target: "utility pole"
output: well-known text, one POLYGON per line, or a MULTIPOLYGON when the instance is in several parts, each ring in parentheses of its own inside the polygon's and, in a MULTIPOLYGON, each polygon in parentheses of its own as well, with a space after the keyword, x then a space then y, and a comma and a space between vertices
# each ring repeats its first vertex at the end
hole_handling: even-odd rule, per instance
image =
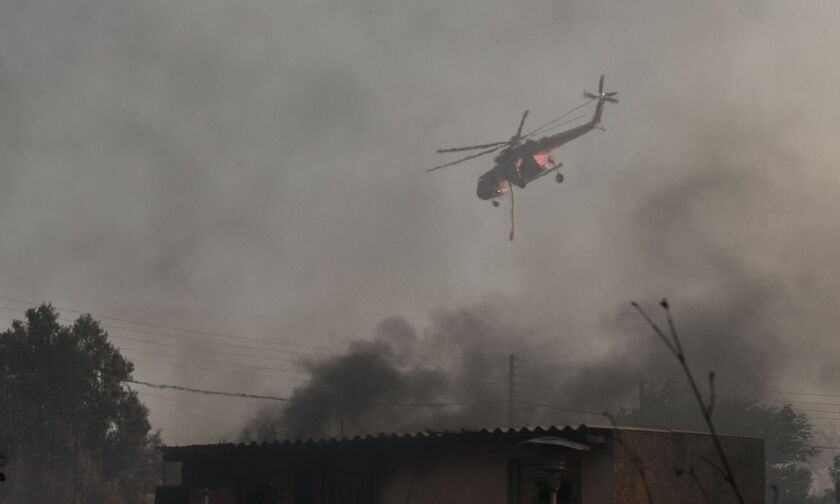
POLYGON ((508 389, 508 424, 511 428, 515 426, 515 393, 514 389, 515 381, 515 356, 512 352, 509 356, 509 366, 508 389))
MULTIPOLYGON (((72 503, 76 504, 77 500, 78 474, 78 462, 79 456, 78 452, 79 444, 79 416, 78 405, 74 409, 72 421, 73 425, 74 443, 73 483, 73 498, 72 503)), ((77 368, 74 364, 71 371, 72 378, 72 382, 71 386, 75 387, 77 382, 76 374, 77 368)))
POLYGON ((645 398, 646 396, 645 383, 644 378, 640 376, 639 381, 638 395, 639 407, 639 420, 642 426, 647 427, 646 410, 646 402, 645 398))
POLYGON ((73 430, 77 431, 74 434, 74 464, 73 487, 73 504, 76 504, 77 493, 78 479, 78 426, 73 430))

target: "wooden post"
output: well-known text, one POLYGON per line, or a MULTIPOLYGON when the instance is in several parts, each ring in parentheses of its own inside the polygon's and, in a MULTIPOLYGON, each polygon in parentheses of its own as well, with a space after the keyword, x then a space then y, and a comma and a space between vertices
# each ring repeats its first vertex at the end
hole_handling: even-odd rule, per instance
POLYGON ((515 399, 514 384, 515 362, 515 355, 511 353, 509 356, 508 399, 508 424, 511 428, 515 426, 515 399))

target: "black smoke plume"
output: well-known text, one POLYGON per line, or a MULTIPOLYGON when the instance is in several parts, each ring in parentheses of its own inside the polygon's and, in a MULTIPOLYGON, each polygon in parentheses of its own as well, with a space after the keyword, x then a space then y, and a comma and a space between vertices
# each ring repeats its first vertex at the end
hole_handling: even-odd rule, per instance
MULTIPOLYGON (((379 324, 372 339, 353 343, 343 355, 306 364, 310 377, 282 407, 262 410, 241 433, 244 440, 298 439, 360 435, 368 433, 508 426, 510 419, 510 355, 514 355, 513 382, 513 421, 515 425, 605 423, 602 412, 637 405, 640 381, 661 382, 680 375, 678 367, 630 309, 618 311, 607 325, 613 339, 609 350, 596 359, 584 359, 562 352, 567 340, 523 322, 505 324, 505 310, 488 304, 459 310, 442 310, 432 315, 430 326, 421 332, 401 317, 388 318, 379 324)), ((775 336, 762 323, 761 308, 767 301, 753 295, 749 304, 735 302, 744 293, 731 286, 728 297, 721 293, 720 305, 692 305, 677 312, 687 314, 681 322, 687 353, 698 370, 715 370, 730 392, 752 392, 772 375, 773 366, 750 366, 744 356, 757 355, 767 358, 772 352, 762 350, 761 341, 772 341, 775 336)))

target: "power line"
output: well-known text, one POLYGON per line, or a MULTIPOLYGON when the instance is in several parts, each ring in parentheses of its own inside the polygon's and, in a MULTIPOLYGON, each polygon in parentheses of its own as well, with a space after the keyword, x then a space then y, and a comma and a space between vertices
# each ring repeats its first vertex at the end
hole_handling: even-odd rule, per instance
POLYGON ((210 367, 206 365, 195 364, 188 362, 162 362, 158 360, 135 356, 131 356, 130 360, 135 366, 135 370, 139 371, 151 367, 161 369, 182 371, 184 369, 192 370, 206 374, 223 374, 241 377, 246 376, 250 377, 254 373, 263 378, 274 378, 282 380, 290 380, 289 372, 271 373, 261 370, 241 369, 223 369, 216 367, 210 367))
MULTIPOLYGON (((239 392, 216 391, 168 384, 159 384, 136 380, 125 380, 125 383, 129 383, 162 389, 169 389, 200 394, 247 398, 288 402, 293 399, 285 397, 252 394, 239 392)), ((462 406, 483 405, 503 403, 507 401, 457 401, 453 402, 383 402, 373 403, 372 406, 395 407, 445 407, 462 406)))
POLYGON ((158 384, 134 380, 125 380, 125 382, 145 386, 162 389, 170 389, 194 393, 209 395, 217 395, 235 397, 258 399, 278 401, 282 401, 286 402, 291 400, 289 398, 265 395, 249 394, 237 392, 233 392, 213 391, 173 385, 163 384, 158 384))
MULTIPOLYGON (((258 370, 261 376, 285 379, 289 377, 278 373, 285 373, 308 374, 305 370, 271 367, 247 364, 234 361, 223 361, 208 359, 203 359, 192 356, 181 356, 170 353, 157 353, 118 344, 114 346, 122 353, 128 353, 133 355, 125 355, 133 363, 143 362, 143 367, 148 366, 169 369, 187 367, 193 369, 206 371, 210 370, 214 373, 241 373, 247 370, 224 370, 216 368, 208 369, 206 364, 215 365, 225 365, 258 370), (134 353, 166 358, 175 359, 177 362, 145 359, 132 354, 134 353), (275 371, 276 373, 265 373, 261 371, 275 371), (192 364, 188 362, 194 362, 200 364, 192 364)), ((185 347, 175 347, 188 351, 195 351, 185 347)), ((13 320, 6 317, 0 316, 0 319, 13 320)), ((222 351, 218 354, 225 355, 222 351)), ((134 340, 127 338, 130 342, 134 340)))
MULTIPOLYGON (((130 347, 119 346, 120 351, 124 350, 153 356, 200 362, 216 365, 230 365, 254 369, 258 369, 288 373, 309 374, 306 370, 271 367, 248 364, 231 361, 226 361, 207 359, 203 359, 187 356, 179 356, 147 351, 130 347)), ((173 363, 175 366, 177 363, 173 363)))
MULTIPOLYGON (((228 342, 215 341, 183 335, 157 332, 149 331, 126 327, 113 325, 109 323, 104 323, 101 325, 107 329, 125 331, 154 336, 159 336, 197 342, 197 343, 222 346, 228 346, 236 348, 241 348, 264 351, 277 352, 281 352, 286 354, 303 355, 307 355, 323 357, 323 353, 328 352, 334 355, 342 352, 338 350, 309 351, 307 352, 275 348, 270 346, 250 345, 245 345, 236 343, 228 342)), ((110 334, 116 337, 128 338, 127 336, 110 334)), ((144 342, 150 340, 140 340, 144 342)), ((277 345, 284 344, 278 342, 277 345)))
POLYGON ((118 335, 111 335, 117 339, 123 339, 131 342, 144 343, 184 350, 191 352, 202 352, 214 355, 219 355, 241 357, 270 360, 297 364, 301 363, 300 359, 292 359, 279 357, 268 355, 261 355, 237 352, 211 350, 200 348, 190 348, 179 345, 139 338, 134 338, 118 335))
POLYGON ((806 414, 806 416, 810 416, 809 413, 828 414, 840 414, 840 411, 819 410, 815 409, 803 408, 798 408, 794 411, 798 412, 802 412, 806 414))
MULTIPOLYGON (((128 336, 111 332, 109 335, 112 340, 124 340, 179 349, 192 353, 201 352, 211 356, 216 355, 242 357, 286 362, 301 365, 301 359, 292 359, 275 356, 226 351, 216 351, 200 348, 192 348, 175 344, 128 336)), ((189 339, 204 344, 231 346, 239 348, 261 349, 273 352, 277 352, 321 358, 325 358, 325 355, 265 347, 257 347, 232 343, 210 341, 179 335, 172 335, 129 328, 118 327, 118 329, 146 334, 189 339)), ((173 356, 170 354, 157 354, 129 347, 119 344, 119 347, 126 350, 162 356, 173 356)), ((437 366, 445 368, 460 367, 469 367, 465 365, 437 363, 437 366)), ((59 322, 72 324, 74 321, 59 317, 59 322)), ((235 364, 250 367, 260 367, 243 364, 236 362, 226 362, 222 364, 235 364)), ((109 324, 102 324, 103 328, 110 329, 114 327, 109 324)), ((0 316, 0 319, 15 321, 11 318, 0 316)), ((0 306, 0 309, 12 310, 11 308, 0 306)), ((336 354, 328 357, 337 357, 341 356, 336 354)), ((219 361, 209 361, 215 363, 222 363, 219 361)), ((303 373, 305 371, 293 371, 303 373)))
POLYGON ((840 398, 840 394, 817 393, 805 392, 796 392, 774 391, 766 391, 769 393, 787 395, 805 395, 825 397, 833 397, 840 398))
MULTIPOLYGON (((154 352, 124 345, 120 343, 116 345, 121 351, 136 352, 148 355, 173 358, 180 360, 188 360, 198 362, 205 362, 215 364, 232 365, 256 369, 260 369, 302 374, 311 374, 310 370, 300 369, 293 369, 273 367, 268 367, 263 365, 249 364, 233 361, 224 361, 208 359, 203 359, 192 356, 179 356, 154 352)), ((288 362, 294 364, 303 365, 304 363, 297 360, 285 359, 267 356, 264 357, 260 356, 228 352, 214 352, 210 350, 198 349, 192 349, 175 345, 161 344, 190 352, 202 352, 211 356, 216 355, 224 356, 227 355, 245 357, 269 359, 279 361, 288 362)), ((137 341, 129 339, 129 341, 137 341)))
POLYGON ((523 400, 518 401, 518 402, 535 406, 543 407, 557 410, 570 412, 587 414, 602 417, 604 416, 603 412, 598 412, 565 407, 560 406, 552 404, 523 400))
POLYGON ((383 403, 373 403, 374 406, 387 407, 444 407, 467 406, 489 405, 507 403, 507 400, 494 400, 492 401, 467 401, 445 402, 405 402, 383 403))
POLYGON ((840 423, 840 418, 820 417, 815 417, 809 416, 808 419, 809 422, 813 420, 821 420, 824 422, 828 422, 832 424, 835 424, 840 423))
MULTIPOLYGON (((294 393, 294 387, 278 382, 267 381, 267 386, 271 387, 271 394, 283 397, 291 397, 294 393)), ((161 376, 154 374, 139 373, 131 375, 131 380, 144 383, 157 383, 161 376)), ((187 386, 187 388, 199 388, 211 391, 215 389, 215 384, 222 383, 222 387, 226 384, 235 382, 228 380, 222 380, 206 382, 200 381, 209 377, 197 377, 198 383, 214 383, 214 385, 207 385, 212 388, 205 389, 203 385, 196 387, 191 387, 187 386)), ((189 383, 195 383, 186 376, 182 379, 189 383)), ((178 390, 170 389, 169 392, 178 393, 178 390)), ((251 393, 247 391, 243 393, 251 393)), ((184 385, 176 385, 179 386, 186 386, 184 385)))
POLYGON ((798 404, 814 405, 823 406, 836 406, 840 407, 840 403, 828 403, 824 402, 804 401, 780 399, 763 399, 760 401, 767 402, 774 402, 787 404, 791 405, 798 404))
MULTIPOLYGON (((147 323, 120 317, 88 313, 99 320, 102 326, 107 329, 115 329, 149 335, 190 340, 205 344, 222 345, 259 350, 264 350, 302 355, 309 355, 322 357, 321 353, 328 353, 334 355, 346 355, 347 349, 341 350, 333 348, 258 338, 246 337, 236 335, 156 324, 147 323), (213 341, 201 338, 191 338, 185 335, 157 332, 116 325, 104 320, 113 320, 152 328, 184 332, 201 336, 206 336, 226 339, 230 338, 252 342, 261 342, 276 346, 286 345, 308 349, 308 352, 299 351, 255 345, 245 345, 223 341, 213 341)), ((469 368, 469 365, 450 362, 444 360, 456 360, 463 361, 470 360, 449 355, 413 354, 393 354, 397 357, 410 357, 427 362, 433 362, 436 366, 446 368, 469 368)), ((37 306, 41 305, 33 301, 28 301, 8 296, 0 295, 0 299, 37 306)), ((80 314, 87 313, 79 310, 56 306, 56 310, 67 311, 80 314)), ((0 306, 0 309, 16 312, 19 310, 13 308, 0 306)), ((122 335, 112 335, 116 337, 129 338, 122 335)), ((148 340, 142 340, 156 345, 148 340)))
MULTIPOLYGON (((227 339, 233 339, 264 342, 277 345, 282 344, 311 349, 323 350, 335 352, 336 350, 331 348, 308 345, 290 342, 281 342, 265 339, 245 337, 232 334, 178 327, 160 324, 147 323, 122 317, 96 314, 75 309, 64 307, 54 306, 58 310, 80 314, 89 314, 97 319, 118 321, 131 324, 159 329, 170 330, 193 334, 210 336, 227 339)), ((0 299, 36 306, 42 304, 29 300, 25 300, 4 295, 0 295, 0 299)))
MULTIPOLYGON (((261 371, 274 371, 270 374, 260 373, 264 376, 271 376, 282 379, 286 378, 276 373, 287 373, 310 374, 305 370, 280 368, 249 364, 235 361, 224 361, 199 358, 193 355, 187 356, 180 356, 169 353, 159 353, 118 343, 117 348, 122 352, 127 352, 130 356, 132 361, 151 362, 153 366, 174 368, 183 366, 207 371, 207 367, 200 365, 205 363, 214 366, 212 372, 236 372, 231 370, 226 371, 215 368, 219 365, 253 369, 261 371), (168 366, 159 360, 151 360, 139 358, 135 354, 140 354, 177 360, 168 366), (189 362, 199 363, 190 366, 189 362)), ((123 339, 134 342, 145 342, 191 352, 203 352, 211 355, 217 352, 200 349, 192 349, 168 343, 156 342, 141 338, 133 338, 121 335, 110 334, 110 336, 119 340, 123 339)), ((455 403, 397 403, 388 404, 384 406, 415 406, 419 407, 442 406, 457 406, 469 404, 486 404, 484 403, 474 403, 459 402, 455 403)), ((295 363, 298 361, 267 356, 262 356, 233 352, 218 352, 219 354, 255 358, 264 358, 295 363)), ((128 328, 120 328, 145 333, 149 332, 128 328)), ((209 343, 227 345, 231 343, 208 342, 209 343)), ((0 316, 0 319, 14 320, 7 317, 0 316)), ((0 309, 13 310, 10 308, 0 306, 0 309)), ((103 324, 105 328, 110 324, 103 324)), ((159 335, 161 333, 150 333, 159 335)), ((62 317, 58 317, 60 322, 62 317)), ((65 319, 64 323, 68 323, 65 319)), ((68 322, 72 324, 72 320, 68 322)))
MULTIPOLYGON (((107 329, 115 329, 149 335, 190 340, 198 343, 266 351, 310 357, 325 358, 340 357, 346 355, 348 351, 324 349, 321 353, 309 351, 310 352, 283 349, 264 346, 245 345, 234 343, 213 341, 181 335, 147 331, 104 323, 101 325, 107 329), (330 352, 329 356, 323 353, 330 352)), ((140 338, 133 338, 125 335, 109 333, 111 337, 115 338, 186 349, 186 347, 140 338)), ((263 355, 246 354, 226 351, 214 353, 276 360, 299 363, 299 360, 284 359, 279 357, 274 357, 263 355)), ((428 359, 418 359, 424 362, 433 362, 438 366, 446 368, 459 367, 465 368, 470 366, 462 364, 435 362, 428 359)), ((435 359, 433 355, 413 354, 392 354, 396 357, 413 357, 417 358, 428 357, 435 359)), ((458 357, 446 356, 439 357, 455 359, 458 357)), ((9 309, 1 306, 0 309, 9 309)))

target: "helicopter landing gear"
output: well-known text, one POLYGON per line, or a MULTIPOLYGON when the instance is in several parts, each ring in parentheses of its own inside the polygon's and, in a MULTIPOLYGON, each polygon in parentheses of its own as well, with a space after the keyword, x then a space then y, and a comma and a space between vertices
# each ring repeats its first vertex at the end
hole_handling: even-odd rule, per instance
POLYGON ((499 207, 500 205, 499 201, 495 200, 493 200, 492 203, 493 207, 499 207))
POLYGON ((562 173, 558 172, 555 177, 555 179, 557 183, 561 183, 564 181, 564 177, 562 173))

